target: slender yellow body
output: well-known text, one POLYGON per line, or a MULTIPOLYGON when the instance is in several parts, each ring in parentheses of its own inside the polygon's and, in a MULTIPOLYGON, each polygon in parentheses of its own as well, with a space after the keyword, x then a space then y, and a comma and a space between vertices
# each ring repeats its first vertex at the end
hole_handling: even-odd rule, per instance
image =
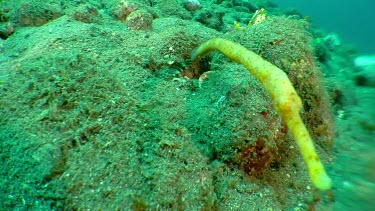
POLYGON ((311 138, 299 114, 300 109, 302 105, 300 97, 299 97, 286 74, 280 69, 253 52, 240 45, 228 40, 220 38, 214 38, 200 45, 192 54, 192 59, 194 60, 204 56, 213 50, 217 50, 222 53, 228 58, 245 66, 247 70, 259 80, 270 96, 274 104, 275 109, 279 113, 291 132, 297 144, 305 162, 312 182, 317 189, 324 190, 331 189, 332 183, 323 166, 317 154, 311 138))

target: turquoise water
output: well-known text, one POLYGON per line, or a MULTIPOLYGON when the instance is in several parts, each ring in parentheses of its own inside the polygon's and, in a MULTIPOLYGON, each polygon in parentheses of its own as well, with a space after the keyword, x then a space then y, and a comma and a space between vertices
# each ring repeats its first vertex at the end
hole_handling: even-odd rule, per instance
POLYGON ((337 32, 343 40, 354 43, 361 53, 369 54, 371 53, 375 53, 375 42, 373 39, 375 36, 375 29, 374 25, 375 15, 375 1, 371 0, 344 0, 346 1, 338 0, 321 1, 309 0, 279 0, 274 2, 282 8, 294 8, 301 12, 302 14, 310 17, 316 26, 325 30, 328 32, 337 32))

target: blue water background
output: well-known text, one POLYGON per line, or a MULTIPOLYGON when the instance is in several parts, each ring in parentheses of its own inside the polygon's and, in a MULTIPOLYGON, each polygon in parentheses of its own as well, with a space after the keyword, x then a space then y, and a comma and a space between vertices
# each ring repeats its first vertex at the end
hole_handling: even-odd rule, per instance
POLYGON ((311 18, 313 23, 318 27, 323 29, 327 32, 335 32, 341 37, 343 41, 350 42, 356 46, 360 53, 367 54, 375 54, 375 0, 328 0, 324 1, 318 0, 273 0, 276 4, 283 8, 295 8, 302 13, 302 14, 311 18))

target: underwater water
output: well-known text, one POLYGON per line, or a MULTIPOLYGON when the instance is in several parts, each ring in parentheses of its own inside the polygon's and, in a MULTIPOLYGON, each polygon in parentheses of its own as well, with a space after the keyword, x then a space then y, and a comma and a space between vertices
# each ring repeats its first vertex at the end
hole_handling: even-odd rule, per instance
POLYGON ((374 11, 375 5, 375 1, 369 0, 349 0, 345 1, 335 0, 331 0, 323 2, 319 1, 309 0, 298 1, 294 0, 279 0, 274 2, 282 8, 288 9, 289 8, 294 8, 303 14, 310 17, 316 26, 321 28, 326 31, 338 33, 343 40, 347 42, 350 42, 357 46, 360 53, 365 54, 375 54, 375 43, 373 39, 375 36, 375 30, 373 20, 375 20, 375 15, 374 11))
MULTIPOLYGON (((36 1, 23 0, 13 1, 2 0, 0 4, 0 211, 20 210, 212 210, 269 211, 273 210, 372 211, 375 206, 375 62, 371 45, 360 46, 366 36, 353 34, 347 37, 344 32, 320 24, 318 17, 304 18, 314 6, 301 7, 299 12, 284 9, 267 0, 101 0, 79 1, 58 0, 36 1), (332 182, 331 187, 326 177, 314 177, 320 174, 306 167, 306 163, 321 170, 319 159, 332 182), (198 47, 203 43, 208 50, 217 49, 224 53, 214 52, 204 55, 205 51, 198 47), (310 135, 318 158, 309 142, 310 135)), ((343 16, 331 15, 330 23, 340 22, 343 16)), ((294 0, 295 7, 315 2, 294 0)), ((335 12, 347 10, 348 6, 340 4, 335 12)), ((329 12, 333 10, 332 4, 324 3, 329 12)))

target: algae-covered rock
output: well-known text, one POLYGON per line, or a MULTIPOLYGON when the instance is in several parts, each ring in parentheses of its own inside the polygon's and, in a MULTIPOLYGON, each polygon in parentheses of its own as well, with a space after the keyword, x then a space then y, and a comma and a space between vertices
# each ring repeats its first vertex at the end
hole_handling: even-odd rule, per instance
POLYGON ((317 140, 322 144, 331 146, 333 141, 333 117, 328 96, 325 90, 320 68, 318 67, 314 58, 314 52, 311 46, 312 40, 312 34, 308 31, 309 23, 302 20, 296 20, 292 18, 280 17, 269 18, 261 24, 254 25, 245 29, 244 31, 235 31, 228 36, 237 41, 249 49, 257 53, 286 72, 303 102, 303 106, 302 117, 308 128, 313 138, 317 140))

